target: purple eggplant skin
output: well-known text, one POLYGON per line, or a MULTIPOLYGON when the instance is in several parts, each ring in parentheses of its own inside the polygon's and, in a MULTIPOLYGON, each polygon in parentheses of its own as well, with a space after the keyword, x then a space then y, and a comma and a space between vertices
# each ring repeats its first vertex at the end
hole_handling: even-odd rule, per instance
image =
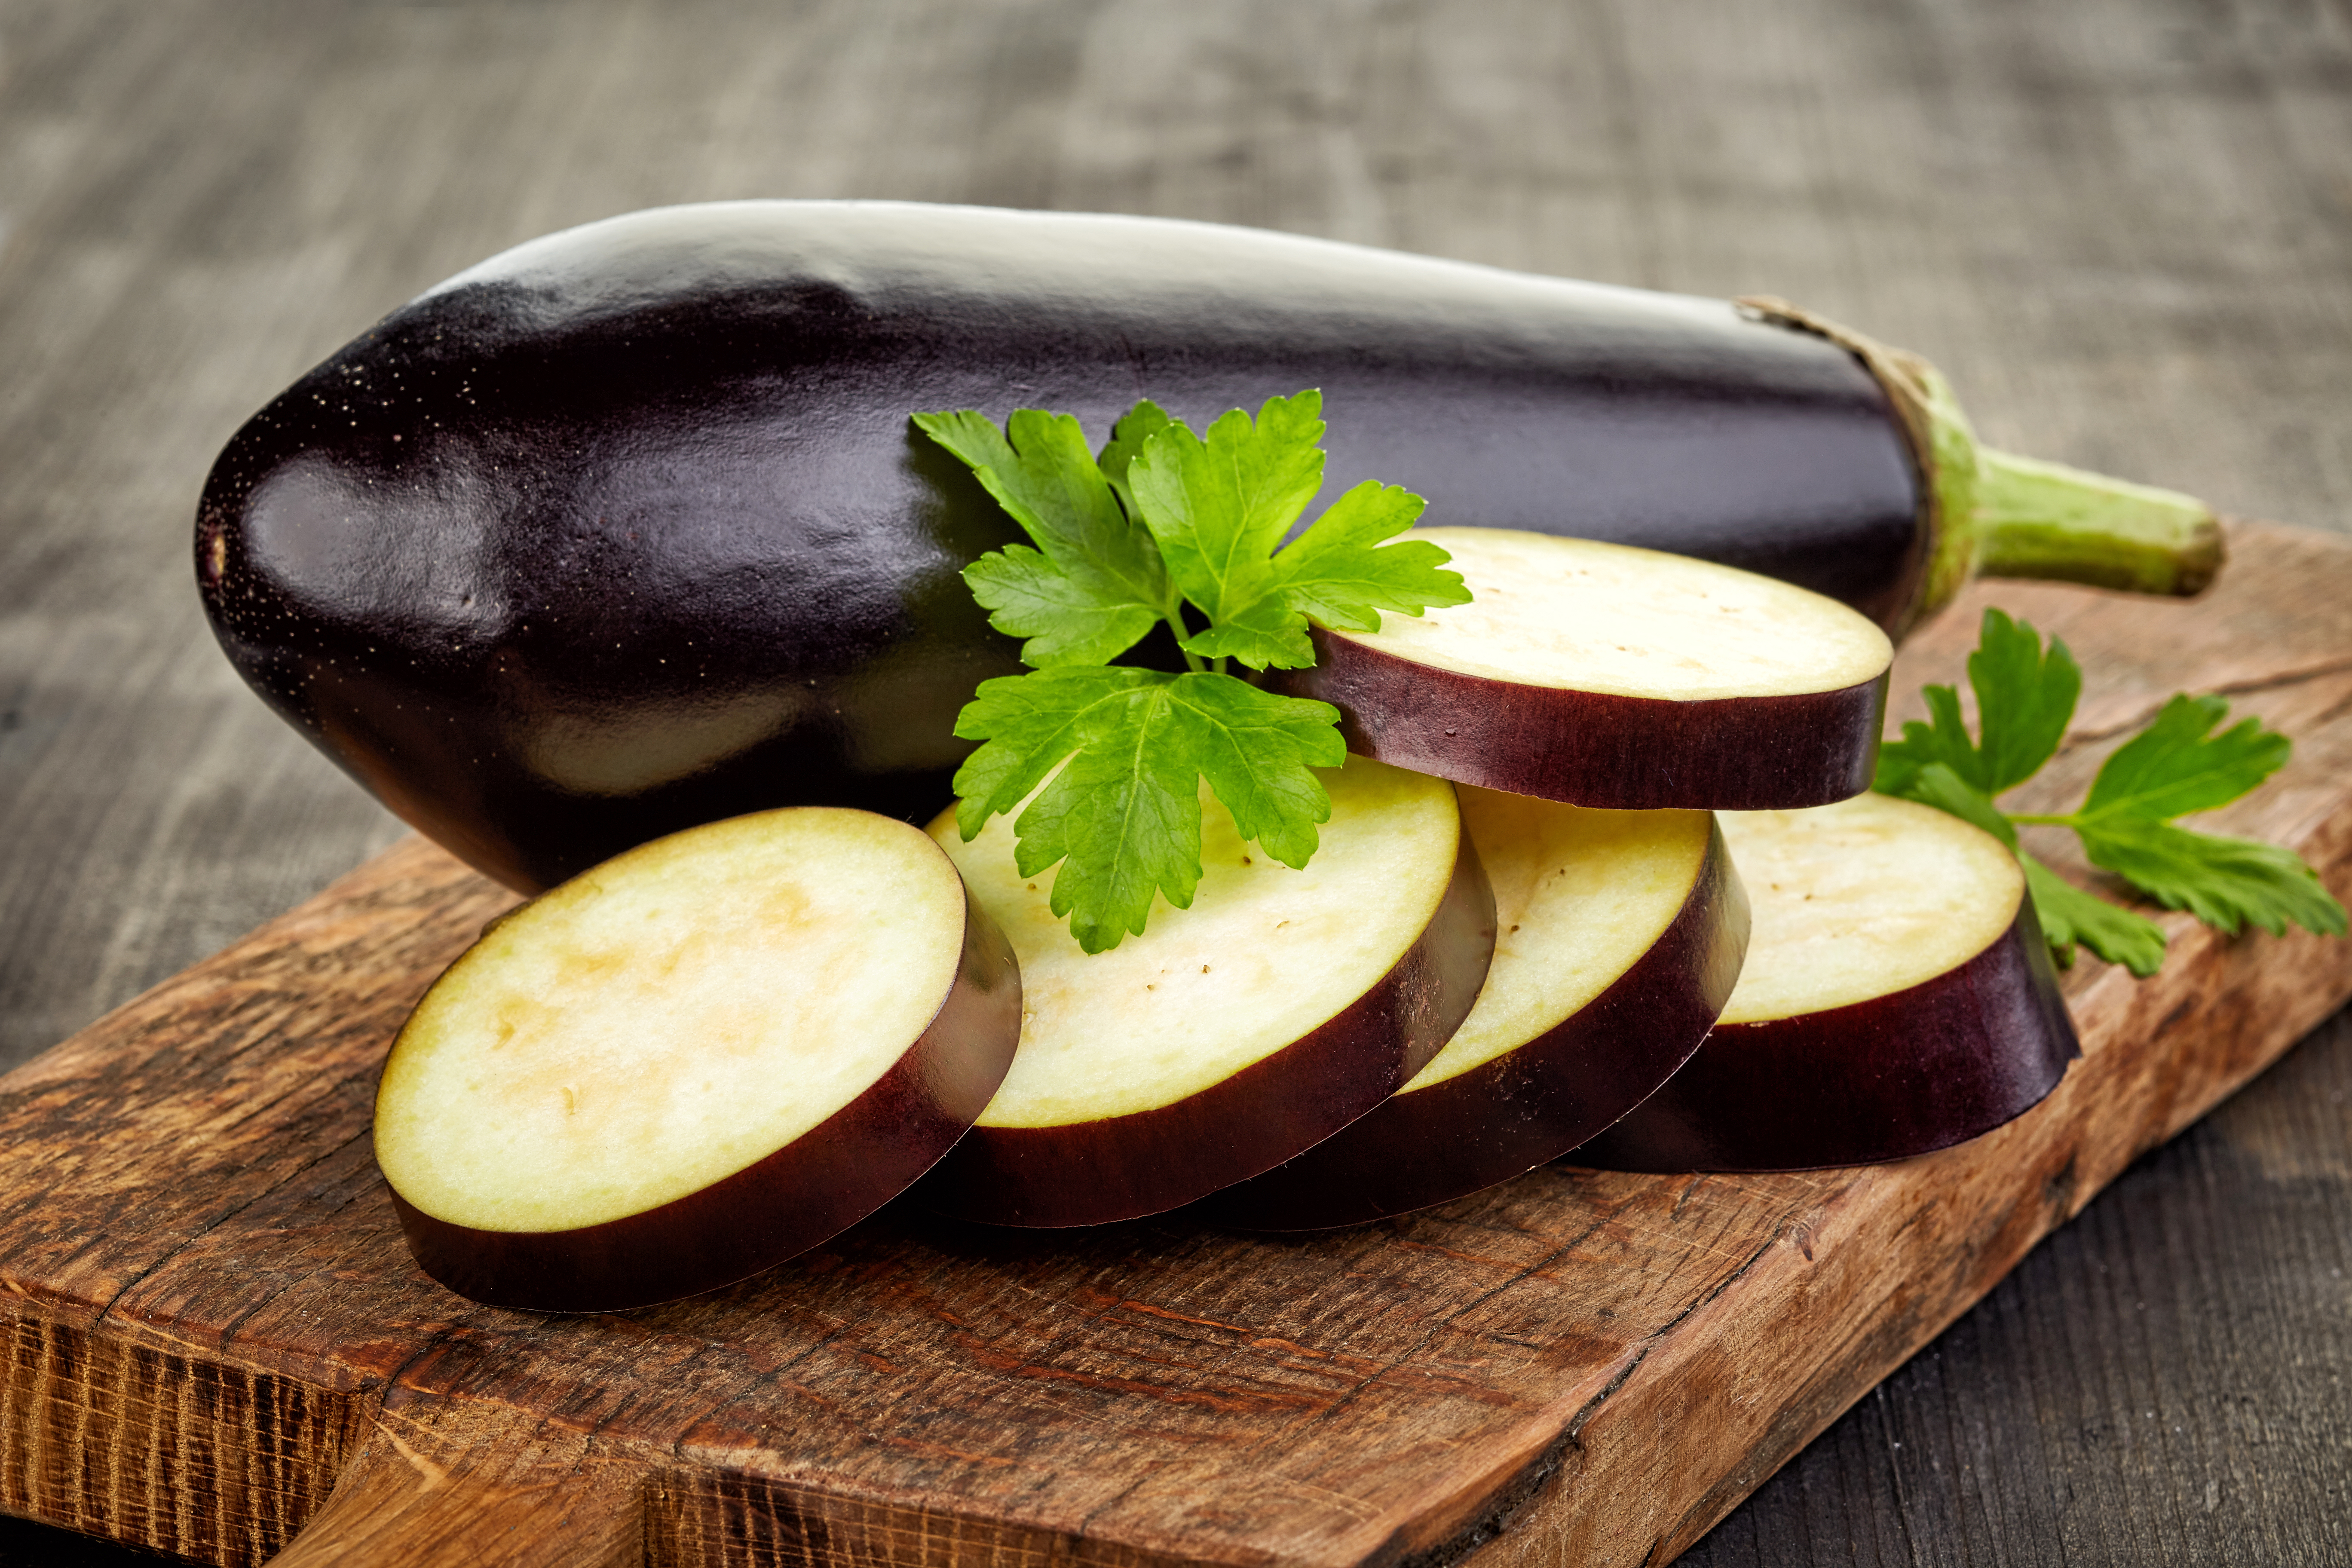
POLYGON ((1811 1015, 1717 1026, 1678 1072, 1623 1120, 1562 1158, 1565 1164, 1647 1173, 1787 1171, 1881 1163, 1932 1152, 1984 1134, 2029 1110, 2054 1089, 2081 1049, 2032 900, 2021 896, 2018 915, 2004 933, 1960 965, 1904 990, 1811 1015))
POLYGON ((703 820, 784 805, 844 804, 919 820, 939 808, 969 743, 952 737, 953 717, 982 679, 1019 670, 1013 642, 990 630, 958 573, 1018 531, 969 473, 912 429, 912 412, 973 407, 999 419, 1024 405, 1075 413, 1098 439, 1141 396, 1199 427, 1225 409, 1319 386, 1330 425, 1324 500, 1370 477, 1426 496, 1429 520, 1571 533, 1687 552, 1790 579, 1892 623, 1915 600, 1929 555, 1919 481, 1885 390, 1852 353, 1814 334, 1746 318, 1727 303, 1565 281, 1261 231, 1168 220, 875 203, 752 202, 656 209, 568 230, 498 256, 401 308, 299 381, 237 431, 212 469, 197 517, 197 574, 216 635, 236 668, 272 706, 406 820, 503 883, 536 891, 633 845, 703 820))

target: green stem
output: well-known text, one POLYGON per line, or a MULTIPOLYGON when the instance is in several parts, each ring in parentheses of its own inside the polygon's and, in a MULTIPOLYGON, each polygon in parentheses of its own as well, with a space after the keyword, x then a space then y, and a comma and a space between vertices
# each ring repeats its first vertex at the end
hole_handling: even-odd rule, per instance
POLYGON ((2132 592, 2191 595, 2209 584, 2221 563, 2223 550, 2218 521, 2209 507, 2186 495, 1979 447, 1969 528, 1975 535, 1979 569, 1984 575, 2062 580, 2132 592))
POLYGON ((2190 497, 1983 447, 1945 377, 1928 362, 1776 299, 1759 297, 1738 301, 1752 315, 1829 338, 1860 357, 1885 389, 1930 495, 1927 511, 1932 530, 1925 574, 1914 602, 1893 612, 1887 625, 1895 637, 1948 603, 1974 574, 2052 579, 2146 593, 2190 595, 2207 585, 2221 565, 2226 547, 2212 510, 2190 497))
POLYGON ((1171 599, 1163 608, 1162 617, 1176 638, 1189 670, 1194 673, 1206 673, 1209 668, 1200 657, 1181 647, 1182 641, 1190 635, 1183 624, 1181 599, 1171 599))
POLYGON ((2076 817, 2072 814, 2034 814, 2007 813, 2010 821, 2014 824, 2045 825, 2062 826, 2076 826, 2076 817))

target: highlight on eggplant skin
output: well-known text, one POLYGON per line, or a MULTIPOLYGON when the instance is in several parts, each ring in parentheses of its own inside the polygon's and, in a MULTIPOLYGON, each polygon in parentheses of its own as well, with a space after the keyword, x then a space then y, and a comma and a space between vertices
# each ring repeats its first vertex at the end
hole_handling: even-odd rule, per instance
POLYGON ((1892 625, 1916 611, 1937 554, 1914 441, 1885 384, 1847 345, 1727 303, 1568 281, 1271 233, 1181 221, 878 203, 749 201, 638 212, 532 241, 462 273, 392 313, 276 398, 234 436, 209 476, 196 521, 196 572, 215 631, 235 666, 273 708, 404 818, 501 882, 536 891, 634 845, 696 823, 783 805, 843 804, 917 820, 941 805, 968 744, 952 737, 953 717, 981 680, 1020 668, 957 574, 1018 531, 968 472, 911 431, 914 410, 1036 406, 1074 413, 1097 436, 1140 395, 1196 424, 1276 392, 1320 386, 1331 423, 1326 496, 1372 477, 1426 495, 1432 519, 1573 533, 1696 554, 1801 582, 1892 625))

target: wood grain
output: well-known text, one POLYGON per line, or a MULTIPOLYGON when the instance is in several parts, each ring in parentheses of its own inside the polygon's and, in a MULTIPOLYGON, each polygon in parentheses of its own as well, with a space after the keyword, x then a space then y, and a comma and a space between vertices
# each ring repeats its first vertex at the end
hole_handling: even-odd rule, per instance
MULTIPOLYGON (((1549 271, 1712 293, 1778 291, 1937 358, 1997 443, 2205 493, 2229 509, 2336 528, 2352 510, 2352 25, 2339 5, 1817 0, 1305 0, 1280 7, 1108 0, 818 0, 772 8, 690 0, 284 5, 281 0, 6 0, 0 11, 0 1060, 20 1060, 227 942, 392 840, 397 826, 243 693, 212 649, 190 593, 186 533, 203 469, 235 425, 294 375, 397 301, 491 251, 551 227, 653 203, 736 195, 877 195, 1155 212, 1268 225, 1549 271)), ((2352 1328, 2340 1098, 2352 1088, 2352 1031, 2314 1041, 2327 1071, 2265 1081, 2130 1174, 1963 1323, 1693 1554, 1695 1563, 2329 1563, 2346 1560, 2352 1328)), ((0 1562, 83 1560, 95 1549, 0 1524, 0 1562)))
POLYGON ((341 1471, 332 1491, 290 1547, 269 1560, 279 1568, 323 1568, 350 1563, 499 1563, 520 1568, 642 1568, 646 1562, 646 1478, 639 1468, 602 1461, 583 1434, 521 1426, 501 1415, 445 1402, 387 1402, 375 1414, 367 1439, 341 1471))
MULTIPOLYGON (((1669 1561, 2130 1163, 2202 1114, 2352 994, 2352 942, 2221 936, 2176 916, 2166 969, 2146 983, 2086 957, 2065 982, 2086 1053, 2044 1105, 1986 1139, 1898 1165, 1785 1175, 1641 1177, 1556 1166, 1422 1215, 1296 1241, 1223 1233, 1180 1216, 1077 1233, 1005 1233, 890 1208, 828 1246, 729 1291, 639 1312, 573 1319, 501 1311, 454 1298, 414 1269, 367 1149, 368 1095, 381 1055, 413 998, 510 897, 411 839, 308 904, 0 1080, 0 1279, 18 1350, 0 1394, 0 1500, 15 1511, 216 1562, 543 1562, 866 1565, 1011 1557, 1171 1564, 1587 1563, 1669 1561)), ((2232 573, 2200 603, 2159 607, 2069 589, 2037 590, 2033 614, 2130 689, 2232 682, 2242 705, 2302 737, 2289 769, 2218 820, 2294 846, 2352 892, 2352 668, 2328 659, 2352 614, 2352 544, 2286 530, 2238 527, 2232 573), (2260 655, 2214 634, 2252 613, 2270 632, 2260 655)), ((2036 792, 2076 789, 2116 738, 2097 704, 2036 792)), ((1967 639, 1947 626, 1904 653, 1902 687, 1954 674, 1967 639)))

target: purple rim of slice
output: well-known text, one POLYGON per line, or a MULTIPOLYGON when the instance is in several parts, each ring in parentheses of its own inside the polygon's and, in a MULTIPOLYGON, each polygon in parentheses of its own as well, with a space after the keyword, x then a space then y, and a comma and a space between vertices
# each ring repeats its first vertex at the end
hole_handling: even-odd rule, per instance
POLYGON ((923 1032, 877 1080, 815 1127, 730 1176, 667 1204, 597 1225, 549 1232, 490 1232, 435 1218, 392 1194, 411 1252, 425 1273, 461 1295, 496 1306, 568 1313, 618 1310, 679 1299, 732 1284, 821 1243, 875 1211, 935 1164, 985 1108, 1010 1067, 1021 1024, 1019 970, 1011 943, 967 890, 961 960, 948 996, 923 1032))
POLYGON ((1719 1025, 1681 1071, 1624 1120, 1568 1156, 1573 1164, 1640 1172, 1763 1172, 1880 1163, 1933 1152, 1982 1134, 2025 1112, 2053 1090, 2080 1048, 2032 901, 2021 892, 2019 914, 2002 934, 1964 963, 1902 991, 1821 1012, 1748 1024, 1719 1025))
POLYGON ((1337 1134, 1265 1174, 1214 1194, 1193 1211, 1215 1223, 1260 1231, 1321 1229, 1368 1222, 1465 1195, 1553 1160, 1619 1119, 1671 1077, 1697 1048, 1736 984, 1748 936, 1748 904, 1717 826, 1712 825, 1702 865, 1682 906, 1657 941, 1597 997, 1535 1038, 1453 1078, 1391 1099, 1337 1134))
POLYGON ((1492 958, 1496 929, 1494 896, 1467 831, 1464 831, 1451 879, 1433 917, 1402 959, 1355 1001, 1298 1039, 1199 1093, 1137 1114, 1046 1127, 973 1127, 916 1191, 916 1201, 951 1216, 1006 1226, 1056 1227, 1115 1222, 1173 1209, 1266 1169, 1328 1137, 1380 1104, 1433 1058, 1471 1010, 1492 958))
POLYGON ((1327 701, 1340 709, 1342 734, 1350 752, 1465 784, 1580 805, 1622 809, 1787 809, 1831 804, 1865 791, 1873 777, 1888 685, 1887 673, 1860 684, 1816 692, 1680 700, 1507 682, 1403 658, 1319 626, 1310 630, 1318 662, 1310 668, 1268 671, 1266 689, 1327 701))

